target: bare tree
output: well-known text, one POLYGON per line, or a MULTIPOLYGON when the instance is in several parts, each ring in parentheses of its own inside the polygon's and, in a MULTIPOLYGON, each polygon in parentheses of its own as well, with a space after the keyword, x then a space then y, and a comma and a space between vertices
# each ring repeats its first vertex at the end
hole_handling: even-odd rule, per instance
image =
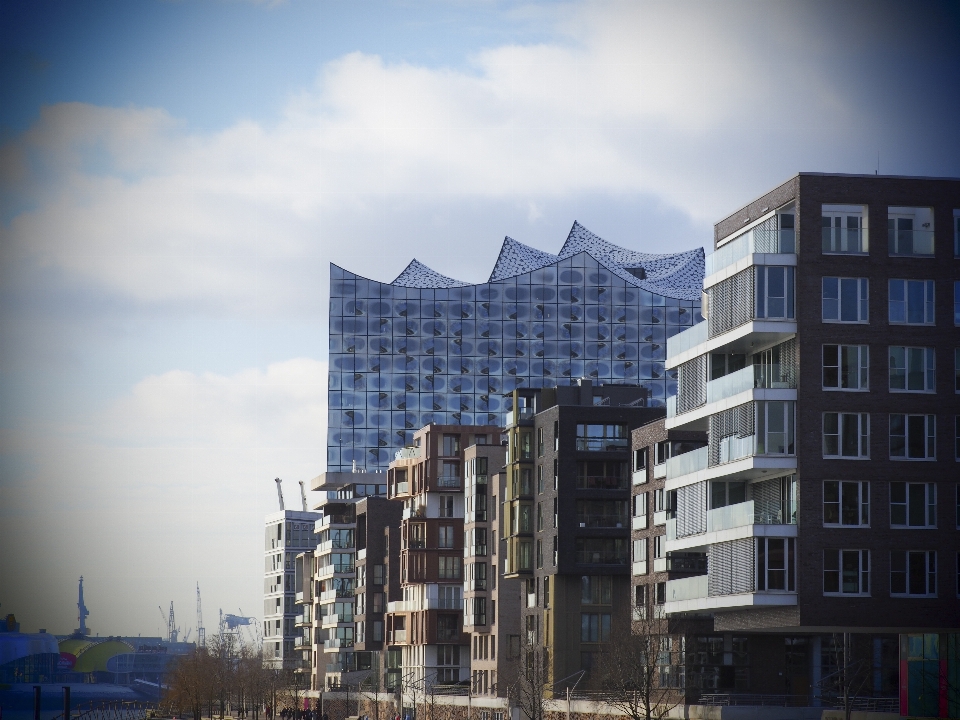
POLYGON ((834 698, 838 705, 844 712, 845 720, 850 720, 855 703, 870 680, 873 666, 863 657, 857 657, 854 645, 854 635, 847 633, 831 635, 827 656, 832 660, 833 670, 822 677, 820 683, 821 693, 834 698))
POLYGON ((676 623, 655 614, 633 621, 631 629, 626 627, 615 628, 611 639, 605 644, 592 673, 590 685, 601 692, 608 704, 634 720, 659 720, 684 701, 683 692, 678 686, 682 628, 676 623))
POLYGON ((514 682, 508 687, 508 696, 511 703, 522 711, 528 720, 544 720, 546 715, 546 701, 544 695, 549 680, 547 651, 543 646, 529 638, 527 633, 521 633, 519 651, 514 661, 517 666, 514 682))

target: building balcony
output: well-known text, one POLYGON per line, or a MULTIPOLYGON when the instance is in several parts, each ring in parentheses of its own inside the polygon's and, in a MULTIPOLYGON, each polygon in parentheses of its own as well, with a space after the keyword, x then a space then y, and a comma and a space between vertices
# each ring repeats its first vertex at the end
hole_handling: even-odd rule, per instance
POLYGON ((407 640, 407 633, 405 629, 395 629, 387 632, 387 642, 391 644, 406 644, 407 640))
POLYGON ((323 580, 335 577, 340 577, 351 578, 355 577, 356 573, 355 565, 352 563, 336 563, 323 566, 317 569, 316 579, 323 580))
POLYGON ((458 476, 438 476, 435 482, 436 487, 445 488, 459 488, 461 485, 461 478, 458 476))
POLYGON ((352 626, 354 622, 354 618, 353 614, 329 614, 321 617, 320 624, 323 629, 329 629, 344 626, 352 626))
POLYGON ((338 651, 344 648, 352 648, 355 642, 353 638, 334 638, 323 641, 324 651, 338 651))
POLYGON ((796 237, 794 228, 776 228, 777 218, 774 216, 744 232, 726 243, 705 258, 705 287, 711 286, 720 279, 735 274, 751 264, 763 264, 784 265, 796 263, 796 237))
POLYGON ((756 364, 747 366, 739 370, 706 383, 706 400, 704 404, 679 414, 676 413, 676 398, 671 398, 674 403, 668 403, 668 416, 665 424, 668 430, 692 425, 691 429, 707 429, 708 416, 748 402, 765 400, 780 401, 797 400, 797 385, 795 368, 782 367, 778 364, 771 366, 756 364), (673 409, 672 416, 670 411, 671 405, 673 409))
POLYGON ((606 528, 615 529, 628 527, 629 521, 628 516, 615 514, 582 514, 577 516, 577 520, 580 528, 606 528))
POLYGON ((715 509, 707 510, 706 532, 677 537, 676 519, 670 520, 667 525, 666 548, 668 552, 698 548, 703 548, 712 544, 750 537, 797 537, 797 524, 785 522, 780 513, 772 513, 764 512, 755 507, 754 500, 744 502, 715 509))
POLYGON ((311 615, 308 611, 307 613, 295 616, 295 627, 299 628, 310 627, 312 623, 312 619, 311 615))
POLYGON ((737 353, 750 354, 753 347, 773 346, 789 339, 797 334, 797 324, 795 320, 778 320, 754 319, 713 337, 709 337, 707 322, 702 322, 669 338, 667 342, 667 357, 665 365, 670 370, 699 356, 712 352, 737 353))
POLYGON ((311 646, 310 636, 296 636, 294 639, 294 648, 307 648, 311 646))
POLYGON ((328 590, 319 594, 316 599, 321 603, 332 602, 339 600, 348 599, 352 600, 355 595, 355 591, 352 589, 338 588, 339 589, 328 590))
POLYGON ((351 527, 356 524, 356 516, 354 512, 347 514, 335 514, 325 515, 315 524, 321 528, 329 528, 338 526, 351 527))
POLYGON ((724 595, 709 595, 709 583, 707 574, 671 580, 666 582, 666 601, 663 611, 668 615, 689 612, 700 612, 727 609, 756 607, 789 606, 797 606, 797 596, 796 592, 770 591, 752 592, 724 595))
POLYGON ((668 491, 690 484, 721 478, 729 480, 748 480, 760 478, 775 472, 795 470, 797 466, 796 455, 755 455, 756 435, 743 438, 727 438, 720 445, 720 463, 716 465, 709 465, 709 448, 705 447, 670 458, 667 463, 667 476, 665 486, 668 491))
POLYGON ((584 475, 577 478, 577 489, 602 490, 624 490, 630 487, 629 481, 626 477, 614 476, 594 476, 584 475))
POLYGON ((629 448, 629 438, 604 438, 576 437, 576 450, 588 452, 621 452, 629 448))
POLYGON ((295 604, 303 604, 305 601, 305 595, 303 591, 295 592, 295 604))
POLYGON ((620 565, 625 566, 629 563, 628 553, 581 550, 576 552, 576 563, 583 565, 620 565))
POLYGON ((387 604, 387 613, 393 614, 398 613, 420 612, 430 610, 463 610, 463 601, 462 597, 448 598, 428 597, 421 600, 399 601, 392 601, 387 604))
POLYGON ((315 555, 320 556, 328 554, 334 551, 343 550, 351 550, 354 548, 355 544, 353 540, 347 541, 340 539, 331 539, 318 544, 315 555))
POLYGON ((405 507, 402 511, 402 520, 407 520, 426 517, 426 507, 420 504, 409 507, 405 507))

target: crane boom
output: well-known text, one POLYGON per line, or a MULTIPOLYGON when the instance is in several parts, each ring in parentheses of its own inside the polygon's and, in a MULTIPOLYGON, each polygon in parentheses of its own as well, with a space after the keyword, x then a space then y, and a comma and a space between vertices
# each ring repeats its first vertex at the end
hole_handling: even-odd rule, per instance
POLYGON ((277 488, 280 510, 282 513, 285 509, 281 485, 282 481, 278 476, 275 480, 277 488))
POLYGON ((198 647, 205 647, 205 629, 203 625, 202 616, 201 596, 200 592, 199 583, 197 583, 196 592, 197 602, 196 606, 197 618, 197 643, 198 647))
POLYGON ((302 508, 304 512, 307 512, 308 510, 307 500, 305 490, 304 483, 303 479, 299 481, 302 504, 302 508))

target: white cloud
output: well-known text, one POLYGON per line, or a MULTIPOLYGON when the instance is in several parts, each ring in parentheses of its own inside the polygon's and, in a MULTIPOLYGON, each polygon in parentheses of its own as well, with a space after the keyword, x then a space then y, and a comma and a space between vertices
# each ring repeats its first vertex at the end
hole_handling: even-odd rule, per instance
POLYGON ((59 426, 30 427, 2 438, 4 455, 28 454, 34 466, 18 481, 6 480, 3 489, 4 520, 0 543, 9 550, 0 561, 3 578, 31 578, 28 584, 4 589, 3 606, 16 609, 31 624, 45 624, 59 632, 72 630, 69 598, 79 573, 95 588, 101 613, 97 629, 107 632, 145 632, 155 624, 155 608, 114 603, 110 589, 141 601, 153 591, 164 605, 173 591, 178 608, 192 610, 193 581, 203 578, 206 607, 214 618, 217 606, 258 614, 262 595, 262 525, 264 513, 276 509, 274 476, 284 478, 287 507, 300 507, 298 480, 308 481, 324 468, 326 413, 326 362, 297 359, 227 376, 173 371, 146 378, 83 426, 66 428, 59 426), (38 552, 44 563, 43 572, 37 566, 38 552))
POLYGON ((4 151, 4 178, 28 188, 25 207, 2 232, 20 261, 38 263, 137 302, 207 303, 237 312, 290 310, 304 304, 289 276, 325 278, 325 260, 343 257, 348 247, 369 260, 370 271, 392 274, 399 255, 438 249, 442 240, 413 227, 395 227, 383 198, 394 197, 430 216, 456 196, 474 196, 486 202, 519 196, 540 208, 539 198, 648 192, 705 226, 767 186, 805 168, 864 170, 844 164, 852 148, 837 149, 836 129, 854 126, 862 109, 844 100, 841 77, 821 71, 810 58, 810 43, 799 41, 805 21, 797 7, 784 4, 758 15, 755 5, 588 3, 559 9, 544 19, 556 23, 558 34, 554 43, 491 48, 472 58, 472 71, 384 63, 377 57, 353 52, 322 68, 316 85, 291 99, 281 121, 271 126, 245 121, 216 133, 196 134, 160 110, 95 108, 74 103, 47 108, 37 125, 4 151), (363 217, 382 213, 384 232, 371 235, 363 217), (809 146, 799 154, 798 136, 809 146))

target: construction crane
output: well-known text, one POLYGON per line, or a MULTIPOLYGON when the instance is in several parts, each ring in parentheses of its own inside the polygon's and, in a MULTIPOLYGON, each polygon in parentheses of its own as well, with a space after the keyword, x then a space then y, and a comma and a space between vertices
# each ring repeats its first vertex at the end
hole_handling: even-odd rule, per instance
POLYGON ((285 509, 284 502, 281 485, 282 481, 278 476, 275 480, 277 487, 279 501, 280 510, 282 513, 285 509))
POLYGON ((229 632, 235 634, 240 640, 240 633, 236 628, 243 626, 251 627, 254 629, 252 633, 254 641, 258 647, 262 644, 259 634, 259 622, 257 618, 242 615, 242 609, 239 615, 229 614, 224 614, 221 608, 220 615, 220 621, 221 635, 229 632))
POLYGON ((162 607, 158 606, 161 616, 167 624, 167 642, 172 643, 177 643, 180 630, 176 628, 173 604, 171 600, 169 611, 169 615, 165 617, 162 607))
POLYGON ((78 613, 79 627, 76 631, 79 635, 84 636, 89 635, 89 631, 86 626, 86 617, 88 617, 89 612, 84 603, 83 594, 83 577, 80 575, 79 582, 78 613))
POLYGON ((307 512, 308 510, 307 500, 305 490, 304 483, 303 479, 299 481, 302 504, 302 508, 304 512, 307 512))
POLYGON ((205 629, 203 625, 202 616, 201 597, 199 583, 197 583, 196 590, 196 603, 197 625, 197 643, 198 647, 205 647, 205 629))

